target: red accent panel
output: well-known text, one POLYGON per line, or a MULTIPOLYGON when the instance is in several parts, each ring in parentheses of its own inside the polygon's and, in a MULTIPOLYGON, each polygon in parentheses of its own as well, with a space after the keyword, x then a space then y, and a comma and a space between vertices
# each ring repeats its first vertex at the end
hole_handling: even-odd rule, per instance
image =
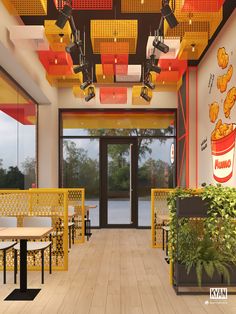
POLYGON ((103 73, 106 75, 112 75, 116 74, 125 75, 128 73, 128 54, 119 54, 115 55, 107 54, 102 54, 101 56, 101 60, 103 67, 103 73), (113 71, 114 72, 112 72, 111 68, 112 65, 113 71), (107 67, 108 64, 110 67, 107 67))
POLYGON ((24 125, 33 125, 32 121, 28 118, 36 115, 36 107, 34 104, 26 103, 24 104, 0 104, 0 110, 3 111, 3 112, 24 125))
POLYGON ((47 51, 38 51, 39 58, 42 64, 46 70, 48 74, 53 75, 68 75, 72 74, 72 70, 73 62, 71 57, 68 53, 64 52, 55 52, 51 50, 47 51))
POLYGON ((186 145, 186 187, 189 188, 189 71, 187 68, 186 79, 186 143, 185 141, 186 145))
POLYGON ((170 72, 173 71, 178 71, 179 73, 179 79, 184 74, 187 69, 187 62, 186 60, 172 59, 160 59, 158 63, 158 66, 161 67, 162 71, 168 71, 170 72), (170 71, 169 70, 169 67, 171 67, 171 71, 170 71))
POLYGON ((198 186, 198 68, 196 68, 196 189, 198 186))
POLYGON ((127 88, 119 87, 100 87, 100 100, 101 104, 127 104, 127 88))
POLYGON ((226 0, 185 0, 183 6, 181 10, 184 12, 192 12, 190 13, 197 12, 215 12, 219 11, 225 1, 226 0))
POLYGON ((166 82, 177 82, 180 78, 181 77, 178 71, 161 71, 161 73, 156 75, 156 81, 159 82, 165 81, 166 82))
POLYGON ((178 91, 179 97, 181 108, 181 110, 183 118, 185 129, 185 133, 186 131, 186 119, 184 110, 183 106, 182 97, 180 91, 178 91))
MULTIPOLYGON (((71 0, 71 5, 74 10, 112 10, 113 4, 113 0, 71 0)), ((54 0, 55 5, 57 9, 62 9, 64 6, 66 4, 70 1, 66 0, 54 0)))

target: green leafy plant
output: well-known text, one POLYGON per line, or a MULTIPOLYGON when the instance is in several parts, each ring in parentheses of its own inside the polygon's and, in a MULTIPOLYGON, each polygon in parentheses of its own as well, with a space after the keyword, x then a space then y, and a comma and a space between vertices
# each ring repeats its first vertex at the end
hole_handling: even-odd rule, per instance
POLYGON ((170 240, 171 251, 170 258, 173 263, 180 263, 185 265, 188 275, 193 267, 196 272, 198 285, 201 287, 203 270, 211 279, 216 272, 224 277, 229 284, 230 280, 229 269, 232 264, 236 264, 236 225, 235 221, 236 213, 236 189, 222 186, 221 185, 213 186, 210 185, 201 190, 198 194, 203 200, 207 201, 209 208, 207 217, 203 219, 178 218, 178 240, 177 237, 177 226, 176 203, 177 197, 182 198, 190 197, 197 194, 195 190, 177 188, 169 197, 168 202, 171 217, 170 224, 170 240))

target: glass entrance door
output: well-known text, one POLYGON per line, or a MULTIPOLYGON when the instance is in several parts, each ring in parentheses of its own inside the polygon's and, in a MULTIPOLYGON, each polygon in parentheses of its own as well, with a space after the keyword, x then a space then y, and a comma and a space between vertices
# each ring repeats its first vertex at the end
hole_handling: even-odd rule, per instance
POLYGON ((110 139, 101 139, 100 145, 101 177, 101 195, 100 199, 101 203, 100 219, 101 223, 101 227, 137 227, 137 194, 136 190, 137 174, 137 162, 138 158, 137 145, 137 139, 117 138, 110 139))

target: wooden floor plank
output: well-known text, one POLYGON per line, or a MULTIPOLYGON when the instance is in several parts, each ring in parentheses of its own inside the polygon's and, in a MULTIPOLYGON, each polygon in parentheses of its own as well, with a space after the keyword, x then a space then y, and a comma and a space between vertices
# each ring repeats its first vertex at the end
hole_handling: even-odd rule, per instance
POLYGON ((176 296, 175 292, 170 285, 169 276, 169 266, 164 259, 164 252, 160 249, 152 249, 150 243, 151 230, 129 229, 102 229, 93 231, 93 235, 89 242, 82 245, 73 245, 69 255, 69 272, 55 272, 51 275, 45 272, 45 284, 41 285, 40 272, 28 272, 28 287, 33 288, 38 288, 42 289, 34 301, 30 302, 7 302, 3 299, 16 287, 13 283, 13 272, 7 272, 7 285, 2 285, 2 273, 0 273, 0 314, 28 314, 35 313, 52 314, 56 313, 65 314, 153 314, 236 314, 236 296, 228 295, 227 304, 210 304, 209 296, 176 296))

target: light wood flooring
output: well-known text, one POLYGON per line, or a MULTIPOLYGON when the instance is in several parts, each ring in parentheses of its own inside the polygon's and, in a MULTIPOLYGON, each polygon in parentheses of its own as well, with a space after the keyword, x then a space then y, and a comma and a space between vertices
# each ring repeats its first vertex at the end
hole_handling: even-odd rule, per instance
POLYGON ((2 285, 2 273, 0 277, 0 313, 17 313, 28 314, 47 313, 51 314, 55 313, 102 314, 117 314, 121 313, 132 314, 171 314, 175 313, 184 314, 192 313, 197 314, 205 313, 222 314, 236 313, 236 296, 228 296, 228 304, 205 304, 205 301, 209 301, 209 296, 177 296, 169 283, 169 266, 164 260, 164 255, 161 249, 152 249, 150 245, 150 230, 104 229, 93 231, 92 239, 83 245, 74 245, 69 255, 69 272, 54 272, 51 276, 46 273, 45 284, 41 285, 40 272, 29 272, 28 282, 29 288, 43 288, 35 300, 26 302, 12 302, 3 300, 14 288, 12 273, 7 274, 7 285, 2 285))

